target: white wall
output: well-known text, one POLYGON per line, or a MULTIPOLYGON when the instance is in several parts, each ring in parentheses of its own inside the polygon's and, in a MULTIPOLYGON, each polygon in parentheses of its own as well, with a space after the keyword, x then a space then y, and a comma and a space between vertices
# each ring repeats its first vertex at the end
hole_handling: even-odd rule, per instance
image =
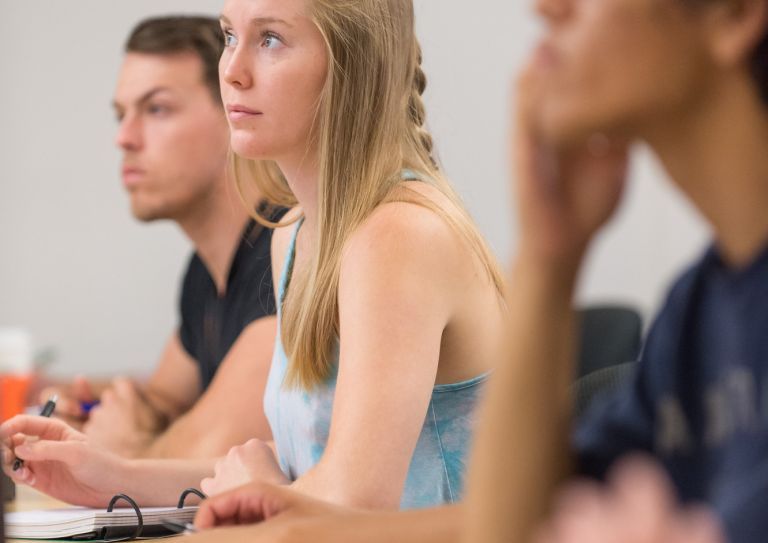
MULTIPOLYGON (((20 325, 30 328, 40 346, 55 346, 59 352, 58 373, 148 372, 174 326, 177 286, 189 246, 173 225, 138 225, 130 216, 118 175, 119 156, 111 143, 115 127, 109 103, 125 37, 135 22, 146 15, 173 12, 218 13, 221 0, 76 0, 4 0, 0 6, 0 173, 0 325, 20 325)), ((509 214, 505 149, 511 77, 535 39, 536 25, 524 1, 476 0, 470 4, 456 0, 415 0, 429 83, 426 99, 430 121, 442 161, 481 227, 502 259, 508 260, 515 246, 514 218, 509 214)), ((666 182, 657 165, 641 150, 626 203, 615 223, 602 237, 585 273, 581 298, 588 301, 618 298, 634 302, 647 312, 655 308, 668 283, 684 262, 700 251, 707 231, 666 182)))

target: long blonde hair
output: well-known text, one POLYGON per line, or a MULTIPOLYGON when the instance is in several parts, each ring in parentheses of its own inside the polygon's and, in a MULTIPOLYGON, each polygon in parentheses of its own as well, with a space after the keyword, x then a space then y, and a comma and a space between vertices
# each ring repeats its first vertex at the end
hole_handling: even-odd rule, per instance
MULTIPOLYGON (((432 155, 432 138, 424 128, 425 108, 421 97, 427 81, 421 67, 421 49, 415 36, 412 0, 312 0, 314 20, 324 37, 328 48, 328 74, 317 112, 316 130, 320 161, 318 195, 318 243, 304 272, 295 276, 282 309, 281 339, 290 362, 286 384, 310 389, 327 378, 333 369, 332 353, 339 334, 338 288, 342 250, 351 233, 382 203, 394 201, 411 202, 433 210, 466 239, 481 260, 495 288, 501 293, 503 281, 498 265, 452 187, 441 174, 432 155), (425 182, 434 186, 452 202, 454 209, 444 209, 419 193, 404 187, 401 176, 403 168, 415 172, 425 182)), ((233 155, 233 171, 242 191, 244 182, 256 182, 263 196, 275 205, 292 206, 298 204, 277 166, 273 162, 247 160, 233 155)))

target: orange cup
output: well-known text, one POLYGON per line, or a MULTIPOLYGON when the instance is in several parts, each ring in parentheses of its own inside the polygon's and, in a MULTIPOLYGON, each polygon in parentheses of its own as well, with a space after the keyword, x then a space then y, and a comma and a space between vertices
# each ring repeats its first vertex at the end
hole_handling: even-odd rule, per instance
POLYGON ((0 377, 0 421, 4 422, 14 416, 24 412, 27 402, 27 393, 32 380, 32 375, 16 374, 2 374, 0 377))

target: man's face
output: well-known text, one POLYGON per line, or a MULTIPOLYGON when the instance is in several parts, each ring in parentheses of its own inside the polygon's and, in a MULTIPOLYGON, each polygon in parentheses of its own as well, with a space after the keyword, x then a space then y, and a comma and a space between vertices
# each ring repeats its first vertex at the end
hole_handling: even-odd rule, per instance
POLYGON ((202 61, 192 53, 165 55, 128 53, 123 62, 114 97, 114 107, 119 123, 116 143, 123 152, 122 171, 123 185, 129 193, 133 215, 143 221, 162 219, 182 220, 199 206, 215 191, 222 190, 229 142, 229 131, 222 106, 215 102, 203 79, 202 61))
POLYGON ((692 10, 679 0, 536 0, 535 4, 547 25, 536 59, 542 85, 539 96, 542 131, 553 140, 583 139, 593 132, 608 132, 632 138, 647 136, 689 108, 706 89, 714 67, 707 55, 705 10, 692 10))

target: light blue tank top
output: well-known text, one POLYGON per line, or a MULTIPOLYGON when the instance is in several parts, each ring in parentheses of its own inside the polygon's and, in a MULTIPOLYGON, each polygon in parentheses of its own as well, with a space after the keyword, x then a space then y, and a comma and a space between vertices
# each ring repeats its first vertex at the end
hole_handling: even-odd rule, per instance
MULTIPOLYGON (((476 406, 488 374, 459 383, 435 385, 410 466, 400 504, 401 509, 422 508, 461 501, 463 494, 464 478, 474 423, 476 406)), ((308 391, 283 385, 289 363, 278 332, 273 357, 264 397, 264 409, 272 430, 281 468, 290 480, 295 480, 319 462, 328 441, 338 367, 338 344, 335 350, 333 372, 323 383, 308 391)), ((286 257, 278 287, 278 327, 281 326, 282 306, 291 276, 295 253, 296 239, 301 223, 296 226, 286 257)))

